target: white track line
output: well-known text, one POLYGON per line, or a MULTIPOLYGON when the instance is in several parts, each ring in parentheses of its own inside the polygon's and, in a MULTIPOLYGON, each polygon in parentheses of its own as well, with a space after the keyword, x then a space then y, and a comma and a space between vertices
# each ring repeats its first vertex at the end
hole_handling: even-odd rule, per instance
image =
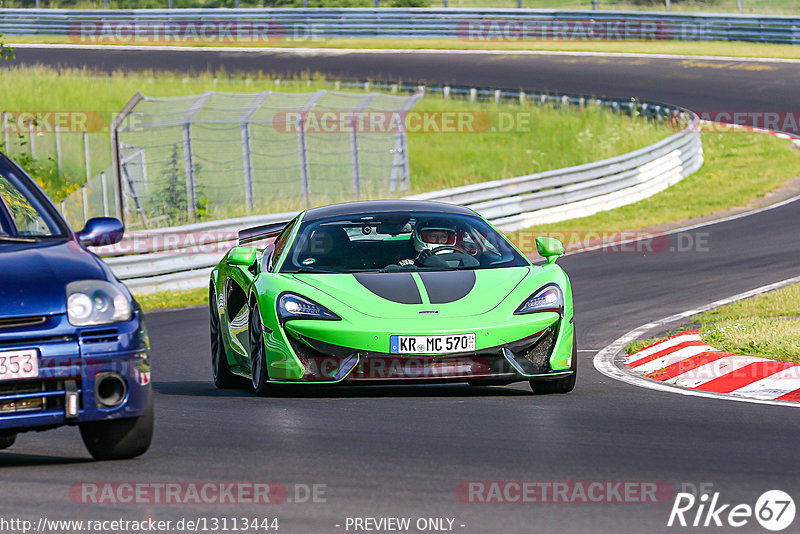
POLYGON ((748 398, 681 388, 670 384, 650 380, 630 373, 620 367, 624 365, 623 358, 617 363, 617 357, 623 351, 626 344, 640 338, 645 334, 650 331, 720 306, 792 284, 800 282, 800 276, 770 284, 723 299, 689 310, 675 314, 653 322, 648 323, 628 332, 597 353, 593 361, 594 367, 602 374, 616 380, 640 387, 661 391, 666 391, 683 395, 752 403, 784 406, 796 408, 800 408, 800 403, 788 401, 769 400, 753 398, 748 398))
POLYGON ((495 49, 480 50, 474 49, 426 49, 355 48, 253 47, 218 46, 125 45, 80 44, 8 43, 14 48, 43 49, 51 48, 138 51, 155 50, 159 51, 212 52, 280 53, 308 56, 323 55, 368 54, 426 54, 496 55, 566 56, 571 57, 611 57, 641 59, 695 60, 748 63, 777 63, 800 64, 800 59, 694 55, 614 52, 566 51, 495 49))

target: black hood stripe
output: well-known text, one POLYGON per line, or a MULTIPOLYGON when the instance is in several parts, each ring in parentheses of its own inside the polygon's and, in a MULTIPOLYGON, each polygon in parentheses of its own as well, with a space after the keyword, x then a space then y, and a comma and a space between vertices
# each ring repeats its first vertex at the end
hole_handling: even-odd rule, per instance
POLYGON ((353 275, 360 284, 376 295, 390 301, 405 304, 422 304, 422 299, 415 281, 413 277, 410 273, 358 273, 353 275))
POLYGON ((468 295, 475 286, 476 278, 475 272, 471 270, 459 271, 421 272, 419 275, 423 283, 431 304, 444 304, 453 302, 461 299, 468 295))

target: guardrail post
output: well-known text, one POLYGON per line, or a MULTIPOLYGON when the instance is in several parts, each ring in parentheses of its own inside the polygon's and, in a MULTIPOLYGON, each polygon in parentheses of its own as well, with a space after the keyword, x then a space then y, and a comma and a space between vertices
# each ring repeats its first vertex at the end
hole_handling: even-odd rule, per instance
POLYGON ((194 171, 193 152, 191 134, 191 122, 185 122, 182 127, 183 135, 183 141, 184 163, 186 184, 187 206, 189 220, 195 220, 197 214, 196 209, 197 205, 196 186, 194 171))
POLYGON ((100 172, 101 188, 103 200, 103 216, 109 216, 108 192, 107 191, 107 182, 106 175, 104 171, 100 172))
POLYGON ((82 195, 83 213, 84 222, 89 219, 88 199, 87 190, 85 186, 81 188, 82 195))
POLYGON ((252 116, 263 104, 272 91, 264 91, 255 96, 240 118, 241 126, 241 130, 243 157, 244 187, 245 191, 245 201, 247 212, 250 213, 254 207, 254 189, 252 169, 251 134, 250 123, 252 116))
POLYGON ((300 170, 301 186, 306 208, 311 208, 311 192, 308 162, 307 146, 306 142, 305 127, 306 116, 321 98, 328 92, 324 90, 318 90, 307 100, 300 112, 300 117, 297 122, 298 134, 298 149, 300 170))
POLYGON ((4 143, 5 151, 10 153, 10 140, 8 122, 9 112, 3 112, 3 119, 2 124, 3 122, 4 143))
POLYGON ((62 158, 60 136, 60 127, 57 123, 54 128, 56 151, 57 170, 59 175, 62 173, 62 158))
POLYGON ((85 167, 86 179, 87 185, 91 177, 91 169, 90 156, 89 139, 88 132, 83 132, 84 148, 85 167))
POLYGON ((112 119, 110 127, 112 170, 114 181, 117 216, 124 224, 126 219, 124 196, 123 192, 121 162, 122 156, 119 135, 119 127, 139 102, 144 99, 144 95, 138 91, 116 116, 112 119))
POLYGON ((196 182, 191 133, 191 122, 196 113, 200 111, 210 97, 214 94, 213 91, 206 91, 194 102, 182 117, 182 121, 185 176, 186 176, 187 212, 190 220, 195 220, 197 216, 197 199, 196 182))
POLYGON ((356 199, 360 199, 362 191, 361 186, 360 157, 359 149, 358 132, 359 124, 358 117, 371 103, 378 94, 372 93, 361 100, 354 111, 353 116, 350 122, 350 133, 351 161, 353 181, 353 191, 356 199))
POLYGON ((32 119, 29 124, 29 137, 30 153, 32 158, 36 158, 35 151, 35 125, 32 119))
MULTIPOLYGON (((390 193, 396 193, 398 178, 398 173, 402 173, 400 181, 404 189, 408 189, 410 185, 409 157, 407 147, 407 137, 404 126, 406 121, 403 121, 403 126, 399 127, 396 137, 395 146, 393 150, 393 161, 390 179, 390 193)), ((424 90, 419 90, 407 100, 401 111, 403 118, 425 94, 424 90)))

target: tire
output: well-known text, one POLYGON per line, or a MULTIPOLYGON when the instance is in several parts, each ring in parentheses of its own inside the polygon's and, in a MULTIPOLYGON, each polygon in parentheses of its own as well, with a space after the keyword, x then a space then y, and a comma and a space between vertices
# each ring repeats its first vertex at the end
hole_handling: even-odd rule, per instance
POLYGON ((534 394, 565 394, 571 392, 575 386, 578 372, 576 336, 573 333, 573 338, 572 359, 570 369, 573 372, 568 376, 563 378, 552 380, 543 380, 539 381, 533 380, 529 381, 532 390, 534 394))
POLYGON ((154 424, 154 415, 152 397, 150 392, 145 412, 140 417, 88 422, 79 424, 80 434, 87 449, 95 460, 118 460, 129 459, 139 456, 147 451, 152 439, 154 424))
POLYGON ((251 382, 254 392, 259 396, 268 396, 271 392, 272 388, 269 382, 269 378, 263 334, 263 327, 258 305, 254 304, 251 309, 251 314, 249 324, 249 335, 251 364, 252 368, 251 377, 251 382))
POLYGON ((6 449, 11 447, 15 443, 17 435, 15 434, 11 434, 9 435, 4 435, 0 436, 0 450, 6 449))
POLYGON ((216 296, 211 290, 209 299, 210 325, 211 359, 213 381, 216 387, 220 389, 227 389, 234 388, 241 385, 242 380, 231 371, 226 352, 222 332, 220 326, 219 315, 216 308, 216 296))

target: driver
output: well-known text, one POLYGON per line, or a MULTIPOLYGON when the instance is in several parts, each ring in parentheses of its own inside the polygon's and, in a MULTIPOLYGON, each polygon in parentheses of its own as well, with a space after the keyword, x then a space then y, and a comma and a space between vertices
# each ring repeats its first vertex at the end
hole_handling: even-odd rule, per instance
POLYGON ((418 254, 413 261, 416 266, 437 267, 448 267, 447 261, 432 252, 439 247, 455 244, 456 238, 456 229, 452 224, 433 221, 428 222, 421 222, 416 225, 412 234, 412 240, 414 247, 418 254))

